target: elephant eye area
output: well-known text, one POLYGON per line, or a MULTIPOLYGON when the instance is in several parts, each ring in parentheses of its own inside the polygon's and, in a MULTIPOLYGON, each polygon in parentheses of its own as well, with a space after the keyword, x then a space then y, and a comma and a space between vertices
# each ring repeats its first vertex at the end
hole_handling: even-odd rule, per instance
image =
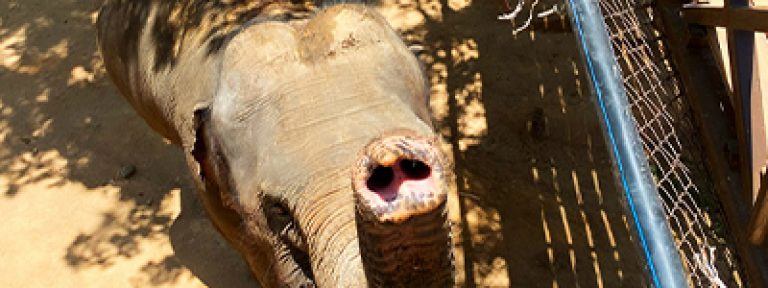
POLYGON ((266 215, 268 224, 271 230, 277 234, 283 234, 286 230, 292 228, 289 226, 293 226, 293 221, 292 217, 286 207, 274 202, 267 205, 267 211, 266 215))
POLYGON ((295 267, 302 272, 304 276, 311 281, 314 281, 307 244, 304 236, 288 207, 283 203, 277 199, 271 198, 266 198, 263 207, 269 230, 281 240, 278 249, 285 249, 295 267))

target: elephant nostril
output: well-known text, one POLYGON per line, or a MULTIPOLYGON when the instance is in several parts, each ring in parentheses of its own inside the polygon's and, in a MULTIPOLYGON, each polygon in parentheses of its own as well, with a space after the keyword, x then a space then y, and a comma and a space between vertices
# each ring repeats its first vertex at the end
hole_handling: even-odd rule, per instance
POLYGON ((394 179, 394 171, 392 167, 378 166, 372 172, 370 176, 366 182, 367 187, 372 191, 378 191, 387 187, 391 184, 394 179))
POLYGON ((400 168, 403 172, 406 177, 416 180, 420 180, 428 178, 430 176, 431 170, 429 166, 423 162, 418 160, 405 159, 399 162, 400 168))
POLYGON ((376 194, 383 200, 389 202, 396 200, 400 195, 404 195, 410 193, 425 194, 430 193, 431 187, 423 183, 417 184, 431 177, 431 167, 424 162, 420 160, 402 158, 391 161, 391 166, 387 165, 380 165, 374 168, 370 173, 366 182, 367 189, 376 194))

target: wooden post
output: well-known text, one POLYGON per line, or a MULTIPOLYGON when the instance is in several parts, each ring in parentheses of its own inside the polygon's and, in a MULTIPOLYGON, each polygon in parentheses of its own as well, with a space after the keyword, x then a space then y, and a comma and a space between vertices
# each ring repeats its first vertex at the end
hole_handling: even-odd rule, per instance
MULTIPOLYGON (((749 232, 749 239, 753 244, 768 247, 768 177, 764 168, 762 169, 759 186, 755 200, 750 221, 749 232)), ((764 33, 757 33, 755 36, 755 53, 754 57, 755 65, 753 82, 752 87, 754 95, 761 97, 760 101, 764 112, 768 101, 768 39, 764 33)), ((764 118, 762 124, 758 132, 762 132, 761 137, 762 143, 754 143, 753 146, 763 148, 764 153, 766 149, 766 121, 764 118)), ((760 165, 764 165, 766 160, 763 154, 762 158, 754 157, 761 160, 760 165)), ((759 137, 756 131, 755 137, 759 137)))
MULTIPOLYGON (((755 175, 753 156, 752 105, 753 101, 751 92, 753 61, 754 40, 752 31, 739 30, 732 27, 726 27, 732 84, 733 99, 735 104, 734 109, 737 119, 736 125, 739 141, 740 159, 740 165, 742 173, 743 189, 743 197, 752 203, 757 188, 754 182, 755 175)), ((725 3, 725 9, 736 8, 742 9, 749 6, 748 0, 729 0, 725 3)))
POLYGON ((766 192, 768 189, 768 175, 763 174, 761 178, 760 192, 749 223, 749 239, 752 244, 765 247, 768 247, 768 196, 766 192))
MULTIPOLYGON (((751 34, 753 46, 752 62, 751 73, 751 78, 749 82, 751 89, 751 116, 751 131, 752 139, 751 143, 752 153, 752 162, 753 192, 751 200, 756 206, 759 197, 763 193, 761 189, 762 184, 761 177, 765 168, 768 157, 768 145, 766 137, 766 101, 768 96, 761 83, 761 76, 764 78, 768 72, 768 63, 760 63, 760 61, 768 61, 766 57, 766 47, 762 47, 758 44, 760 40, 765 40, 757 38, 761 35, 751 34)), ((768 23, 768 18, 764 21, 768 23)), ((765 45, 765 41, 761 41, 765 45)))

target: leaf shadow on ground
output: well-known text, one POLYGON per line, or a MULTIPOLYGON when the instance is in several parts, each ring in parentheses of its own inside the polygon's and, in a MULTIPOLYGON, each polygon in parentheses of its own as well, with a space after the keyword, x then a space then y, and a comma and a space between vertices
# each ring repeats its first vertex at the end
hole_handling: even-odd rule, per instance
POLYGON ((63 253, 66 264, 75 271, 93 269, 104 269, 142 254, 144 241, 170 237, 174 253, 143 264, 131 278, 134 286, 153 286, 176 283, 186 267, 207 285, 213 287, 241 287, 255 284, 241 258, 229 247, 208 222, 196 198, 195 191, 179 149, 165 142, 144 123, 121 97, 106 76, 96 48, 95 16, 102 1, 57 1, 55 5, 44 1, 11 1, 0 2, 0 124, 0 133, 4 146, 0 153, 0 170, 4 175, 4 183, 0 183, 0 196, 5 201, 19 201, 24 185, 42 184, 49 188, 63 187, 68 182, 81 183, 95 198, 110 189, 118 191, 114 208, 104 212, 98 228, 81 232, 63 253), (162 202, 175 191, 181 194, 181 213, 177 218, 162 202), (128 179, 120 177, 118 170, 135 168, 135 174, 128 179))

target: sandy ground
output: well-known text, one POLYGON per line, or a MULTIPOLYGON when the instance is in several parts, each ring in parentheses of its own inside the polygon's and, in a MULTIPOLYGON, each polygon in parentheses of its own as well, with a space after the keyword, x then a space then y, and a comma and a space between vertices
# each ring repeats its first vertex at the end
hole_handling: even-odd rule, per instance
MULTIPOLYGON (((203 214, 179 150, 156 135, 138 118, 108 80, 95 48, 94 22, 99 0, 0 0, 0 220, 0 287, 246 287, 256 285, 240 258, 218 235, 203 214), (124 179, 129 168, 135 166, 135 173, 124 179)), ((451 207, 454 222, 459 285, 486 287, 647 287, 618 192, 614 183, 596 115, 579 68, 575 45, 566 19, 556 15, 534 21, 532 28, 513 36, 514 24, 496 19, 496 15, 510 10, 503 0, 385 0, 381 10, 410 42, 420 43, 424 50, 420 55, 432 82, 432 107, 439 127, 456 158, 457 188, 451 207)), ((553 2, 544 0, 538 10, 548 8, 553 2)))

